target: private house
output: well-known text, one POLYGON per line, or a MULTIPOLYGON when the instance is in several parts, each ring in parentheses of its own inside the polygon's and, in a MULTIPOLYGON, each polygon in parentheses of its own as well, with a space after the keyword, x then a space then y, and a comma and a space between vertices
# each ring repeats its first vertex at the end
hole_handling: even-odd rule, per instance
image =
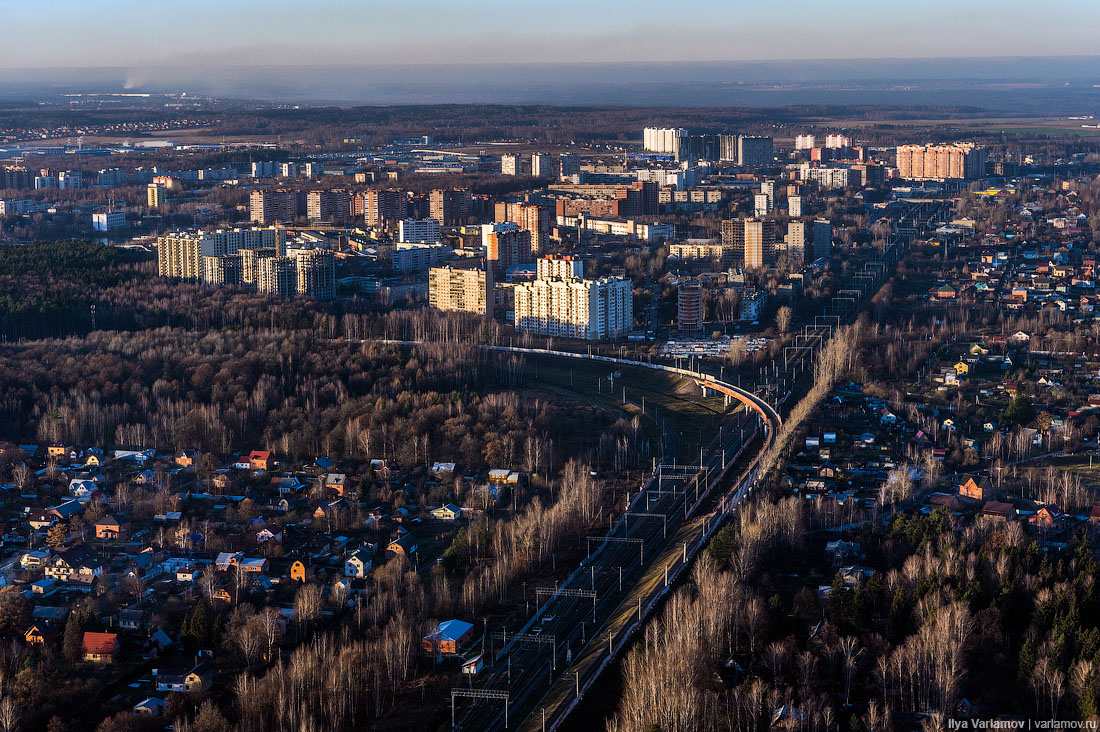
POLYGON ((86 545, 82 545, 57 551, 54 555, 46 564, 44 570, 47 577, 59 581, 65 581, 77 575, 92 578, 102 575, 103 567, 95 551, 86 545))
POLYGON ((106 515, 95 523, 95 535, 97 539, 110 540, 116 540, 124 538, 129 534, 130 528, 130 522, 121 523, 114 517, 110 515, 106 515))
POLYGON ((994 490, 991 482, 988 477, 982 476, 983 477, 970 476, 966 481, 959 486, 959 494, 961 497, 984 503, 991 500, 994 495, 994 490))
POLYGON ((201 661, 188 672, 158 674, 156 685, 157 691, 176 692, 198 692, 209 689, 213 682, 215 674, 214 668, 207 661, 201 661))
POLYGON ((77 456, 77 452, 74 446, 61 444, 52 444, 47 447, 47 456, 52 459, 62 460, 71 458, 69 456, 77 456))
POLYGON ((1029 518, 1029 523, 1034 526, 1045 528, 1062 528, 1065 522, 1065 516, 1061 509, 1053 505, 1047 504, 1039 507, 1034 515, 1029 518))
POLYGON ((191 467, 195 465, 201 454, 196 448, 184 448, 177 451, 174 456, 174 460, 175 464, 181 467, 191 467))
POLYGON ((453 503, 449 503, 435 509, 430 512, 433 519, 451 522, 458 520, 462 514, 462 509, 453 503))
POLYGON ((367 576, 371 570, 373 551, 366 548, 360 548, 348 555, 345 560, 344 571, 345 577, 354 578, 363 578, 367 576))
POLYGON ((52 554, 47 550, 32 550, 25 553, 20 559, 19 564, 22 569, 32 571, 36 571, 44 568, 52 554))
POLYGON ((271 526, 269 527, 264 527, 256 533, 256 544, 262 544, 271 541, 277 543, 282 543, 283 534, 282 530, 277 526, 271 526))
POLYGON ((215 559, 215 565, 218 570, 222 571, 226 571, 235 567, 239 564, 244 561, 244 552, 220 552, 215 559))
POLYGON ((99 664, 110 664, 116 662, 121 648, 116 634, 109 633, 85 632, 83 636, 82 651, 84 661, 99 664))
POLYGON ((280 495, 285 496, 296 494, 307 488, 309 486, 296 476, 288 476, 284 477, 278 477, 272 478, 271 483, 272 487, 275 488, 280 495))
POLYGON ((33 624, 24 633, 25 642, 29 645, 45 645, 51 636, 49 632, 45 630, 43 626, 33 624))
POLYGON ((431 655, 454 655, 458 653, 461 646, 469 640, 473 632, 473 624, 464 621, 453 619, 438 624, 437 628, 423 638, 422 645, 424 652, 431 655))
POLYGON ((988 501, 984 504, 980 515, 983 518, 998 521, 1007 522, 1015 519, 1016 515, 1016 509, 1012 504, 1003 502, 993 501, 988 501))
POLYGON ((412 534, 405 534, 390 542, 386 550, 396 555, 410 555, 416 551, 418 547, 417 541, 412 534))
POLYGON ((139 631, 145 628, 145 614, 142 609, 128 608, 119 611, 118 620, 119 618, 119 627, 124 630, 133 631, 139 631))
POLYGON ((258 471, 268 471, 273 463, 270 451, 255 450, 250 452, 248 458, 249 468, 258 471))
POLYGON ((240 561, 239 565, 242 570, 249 574, 263 574, 267 572, 269 566, 267 558, 246 558, 240 561))
POLYGON ((314 519, 319 520, 327 518, 334 518, 347 509, 346 505, 342 499, 335 499, 337 500, 323 502, 314 510, 313 515, 314 519))
POLYGON ((301 560, 296 560, 290 565, 289 576, 292 581, 303 583, 312 575, 308 568, 301 560))
POLYGON ((135 715, 147 717, 160 716, 163 712, 166 705, 165 701, 156 697, 150 697, 135 705, 131 710, 135 715))
POLYGON ((334 493, 338 496, 343 497, 347 481, 347 474, 339 473, 329 473, 325 476, 324 483, 325 489, 334 493))

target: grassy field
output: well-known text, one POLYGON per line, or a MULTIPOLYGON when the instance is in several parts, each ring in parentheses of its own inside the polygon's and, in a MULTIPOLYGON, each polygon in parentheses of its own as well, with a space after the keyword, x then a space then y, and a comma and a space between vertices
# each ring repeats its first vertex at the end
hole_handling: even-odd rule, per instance
POLYGON ((630 417, 641 414, 644 400, 645 416, 643 427, 657 445, 659 434, 655 420, 663 421, 666 435, 679 444, 669 444, 670 451, 676 454, 678 462, 696 462, 701 439, 704 445, 711 439, 721 420, 741 405, 737 402, 727 410, 722 397, 701 397, 698 388, 685 379, 676 375, 639 367, 620 369, 608 363, 561 358, 526 356, 522 388, 548 393, 566 401, 579 399, 587 404, 604 410, 616 417, 630 417), (619 373, 613 381, 608 378, 614 371, 619 373))
POLYGON ((1056 456, 1028 463, 1026 467, 1041 468, 1051 466, 1060 470, 1071 471, 1080 474, 1087 485, 1094 487, 1100 486, 1100 456, 1092 456, 1090 462, 1090 454, 1077 454, 1065 456, 1056 456))

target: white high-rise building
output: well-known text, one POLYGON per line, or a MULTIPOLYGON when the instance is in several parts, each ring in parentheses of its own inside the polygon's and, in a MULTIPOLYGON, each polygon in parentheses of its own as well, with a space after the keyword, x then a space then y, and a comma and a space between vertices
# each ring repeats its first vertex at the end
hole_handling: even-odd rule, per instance
POLYGON ((514 289, 514 310, 515 326, 522 331, 542 335, 593 340, 622 337, 628 333, 633 323, 632 292, 630 282, 621 278, 602 278, 598 280, 565 280, 561 279, 541 280, 517 285, 514 289))
POLYGON ((550 255, 537 259, 536 268, 537 279, 583 279, 583 261, 577 257, 565 255, 550 255))
POLYGON ((802 196, 788 196, 788 215, 791 217, 798 217, 802 216, 802 196))
POLYGON ((405 243, 412 243, 439 242, 441 238, 441 229, 439 220, 429 218, 424 219, 404 219, 399 222, 399 241, 405 243))
POLYGON ((520 169, 519 159, 517 155, 513 154, 506 154, 501 156, 501 174, 508 176, 515 176, 519 175, 520 169))
POLYGON ((643 132, 643 149, 648 152, 670 154, 675 155, 679 153, 683 138, 688 134, 684 128, 668 128, 646 127, 643 132))
POLYGON ((850 137, 840 134, 828 134, 826 137, 825 147, 832 149, 851 147, 851 141, 850 137))
POLYGON ((815 136, 812 134, 800 134, 795 137, 795 150, 807 150, 815 147, 815 136))
POLYGON ((633 295, 630 281, 623 278, 607 277, 596 280, 583 280, 583 263, 575 257, 544 257, 537 262, 537 279, 530 283, 521 283, 514 288, 514 323, 517 329, 534 334, 590 340, 622 337, 633 328, 633 295))
POLYGON ((766 194, 768 198, 768 210, 770 211, 774 209, 775 195, 775 180, 767 180, 760 183, 760 193, 766 194))
POLYGON ((754 197, 754 216, 759 217, 757 218, 766 216, 769 211, 769 196, 765 193, 757 193, 754 197))

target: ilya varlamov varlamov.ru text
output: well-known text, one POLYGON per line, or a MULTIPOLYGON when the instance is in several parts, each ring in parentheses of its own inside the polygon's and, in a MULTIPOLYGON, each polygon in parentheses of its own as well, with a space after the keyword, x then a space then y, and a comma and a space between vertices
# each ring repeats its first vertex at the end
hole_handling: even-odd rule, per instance
POLYGON ((953 730, 1014 730, 1025 729, 1029 730, 1056 729, 1060 730, 1069 729, 1086 729, 1095 730, 1100 726, 1097 722, 1091 721, 1063 720, 1037 720, 1033 721, 1021 720, 989 720, 976 719, 972 720, 948 720, 948 729, 953 730))

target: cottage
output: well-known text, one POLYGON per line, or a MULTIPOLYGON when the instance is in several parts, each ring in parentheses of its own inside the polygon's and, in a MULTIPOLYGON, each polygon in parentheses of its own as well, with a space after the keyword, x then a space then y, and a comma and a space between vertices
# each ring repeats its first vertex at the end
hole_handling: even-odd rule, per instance
POLYGON ((269 470, 272 463, 271 455, 271 451, 255 450, 248 454, 248 463, 250 469, 258 471, 265 471, 269 470))
POLYGON ((289 576, 292 581, 303 583, 306 582, 311 573, 306 565, 301 560, 296 560, 290 565, 289 576))
POLYGON ((109 633, 85 632, 83 636, 82 651, 84 661, 99 664, 109 664, 117 661, 120 648, 117 634, 109 633))
POLYGON ((416 552, 418 547, 416 539, 410 534, 406 534, 389 543, 386 550, 396 555, 409 555, 416 552))
POLYGON ((334 493, 338 496, 343 497, 347 481, 347 474, 339 473, 330 473, 325 476, 324 483, 325 489, 334 493))
POLYGON ((362 578, 367 576, 371 570, 373 551, 366 548, 361 548, 349 554, 345 560, 344 573, 345 577, 356 578, 362 578))
POLYGON ((453 503, 449 503, 442 506, 431 511, 432 518, 438 520, 452 522, 460 518, 462 514, 462 509, 453 503))
POLYGON ((64 581, 75 575, 82 575, 92 577, 97 577, 103 574, 103 567, 95 551, 86 545, 59 550, 47 563, 45 567, 45 574, 49 577, 59 581, 64 581))
POLYGON ((215 674, 214 668, 207 661, 202 661, 187 672, 160 674, 157 677, 156 687, 158 691, 177 692, 199 692, 209 689, 213 682, 215 674))
POLYGON ((473 624, 464 621, 453 619, 438 624, 437 628, 423 638, 422 645, 424 652, 433 655, 453 655, 458 653, 460 647, 469 640, 473 632, 473 624))
POLYGON ((1016 519, 1016 509, 1012 504, 1003 502, 993 501, 987 501, 983 506, 980 517, 992 520, 1005 522, 1016 519))
POLYGON ((114 516, 107 515, 97 521, 95 525, 95 535, 97 539, 110 540, 116 540, 121 539, 129 534, 130 526, 130 522, 119 522, 114 516))
POLYGON ((24 633, 25 642, 29 645, 45 645, 51 634, 38 624, 33 624, 24 633))
POLYGON ((184 448, 177 451, 174 456, 174 460, 175 464, 181 467, 191 467, 195 465, 201 455, 198 450, 194 448, 184 448))
POLYGON ((166 705, 165 701, 156 697, 150 697, 133 706, 131 712, 138 716, 152 717, 153 716, 160 716, 163 712, 166 705))
POLYGON ((1064 513, 1056 506, 1048 504, 1039 507, 1034 515, 1029 518, 1029 523, 1035 526, 1046 528, 1061 528, 1065 521, 1064 513))
POLYGON ((961 497, 984 503, 993 499, 994 492, 992 484, 988 477, 984 476, 979 477, 971 476, 959 486, 958 492, 961 497))

